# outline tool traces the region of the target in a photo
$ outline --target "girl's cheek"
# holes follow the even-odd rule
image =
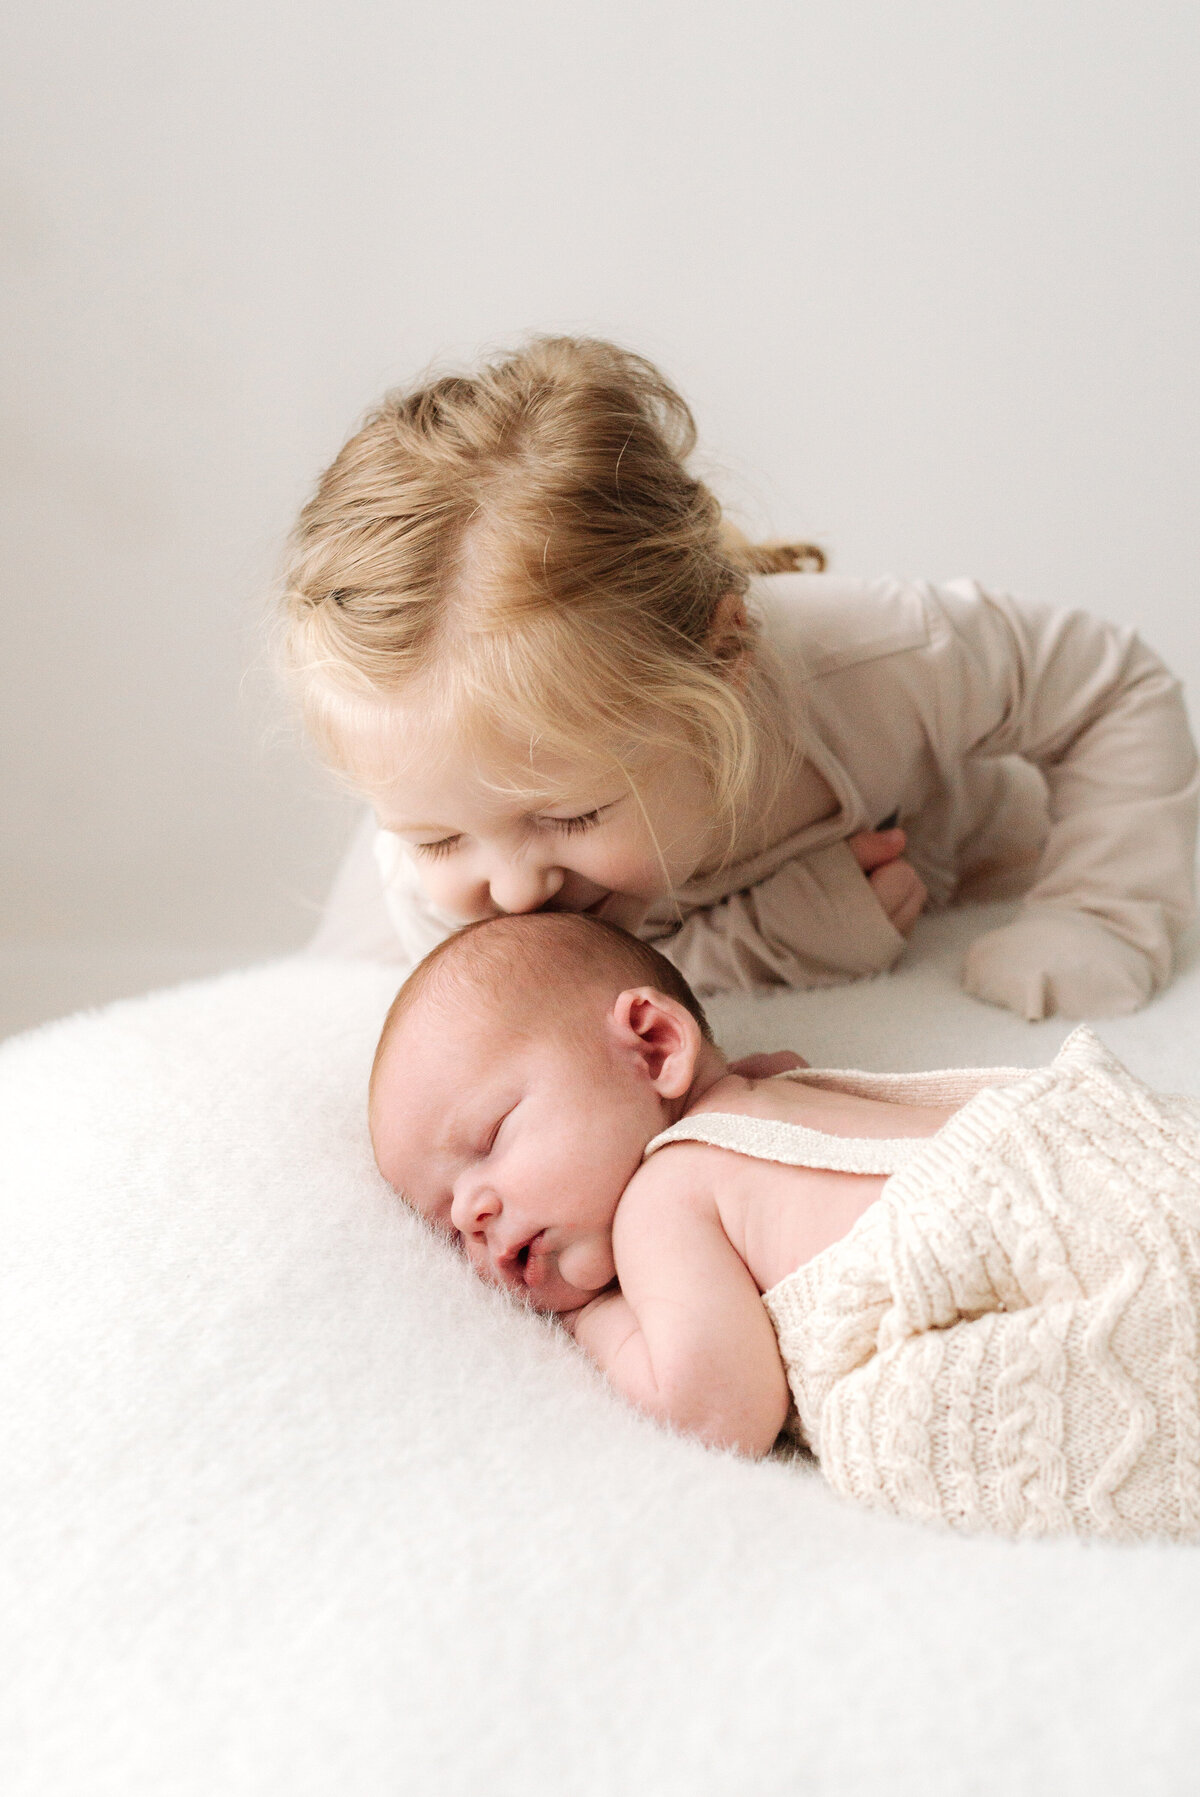
[[[598,849],[590,867],[582,867],[580,871],[615,890],[642,890],[649,879],[661,884],[661,872],[656,861],[633,843]]]
[[[436,905],[453,911],[458,908],[456,901],[461,899],[466,883],[450,869],[431,863],[417,861],[416,868],[424,892]]]

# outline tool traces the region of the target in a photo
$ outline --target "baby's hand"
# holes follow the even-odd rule
[[[963,987],[972,995],[1011,1010],[1033,1022],[1057,1013],[1073,1018],[1124,1015],[1145,1004],[1156,986],[1149,958],[1087,914],[1049,905],[1030,905],[1010,924],[979,937],[968,950],[963,973]]]
[[[774,1075],[811,1065],[795,1052],[783,1050],[749,1055],[729,1064],[728,1072],[752,1080],[768,1078]]]
[[[621,1295],[619,1287],[614,1283],[574,1310],[556,1312],[556,1321],[573,1337],[579,1340],[579,1328],[585,1319],[593,1317],[612,1300],[619,1299]]]
[[[906,841],[905,831],[897,827],[875,831],[863,831],[849,838],[848,845],[866,876],[876,899],[895,929],[904,936],[910,933],[928,898],[928,891],[919,874],[902,856]]]

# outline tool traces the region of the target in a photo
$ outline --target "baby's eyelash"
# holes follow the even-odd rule
[[[494,1148],[501,1129],[515,1105],[498,1117],[486,1139],[479,1151],[480,1159],[491,1153]]]

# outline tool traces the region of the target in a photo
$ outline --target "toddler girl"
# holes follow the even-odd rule
[[[410,963],[464,921],[547,908],[594,913],[657,943],[700,992],[828,983],[890,967],[924,901],[1027,892],[1016,920],[974,942],[963,975],[968,991],[1030,1017],[1128,1012],[1169,979],[1174,942],[1193,909],[1197,766],[1178,683],[1130,630],[986,592],[970,582],[859,581],[828,576],[811,546],[755,550],[723,525],[716,499],[685,465],[696,438],[689,408],[651,364],[606,342],[549,338],[480,368],[388,396],[328,468],[296,526],[287,573],[284,646],[312,733],[328,758],[370,801],[375,818],[344,866],[315,946],[324,952],[371,952]]]
[[[1155,1095],[1128,1074],[1087,1029],[1076,1030],[1050,1068],[892,1076],[804,1071],[751,1080],[727,1067],[685,982],[655,950],[594,919],[547,915],[490,920],[453,935],[410,976],[389,1013],[372,1070],[369,1120],[382,1174],[488,1278],[562,1320],[622,1394],[652,1415],[714,1444],[761,1456],[784,1426],[810,1447],[838,1491],[902,1514],[1018,1533],[1073,1531],[1119,1537],[1200,1533],[1200,1106]]]

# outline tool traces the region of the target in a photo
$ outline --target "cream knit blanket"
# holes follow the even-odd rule
[[[831,1484],[844,1495],[908,1516],[1025,1535],[1069,1531],[1119,1538],[1200,1535],[1200,1105],[1155,1094],[1130,1074],[1088,1029],[1080,1028],[1050,1066],[981,1090],[887,1184],[880,1199],[845,1237],[764,1295],[789,1374],[796,1409],[790,1427],[812,1449]]]

